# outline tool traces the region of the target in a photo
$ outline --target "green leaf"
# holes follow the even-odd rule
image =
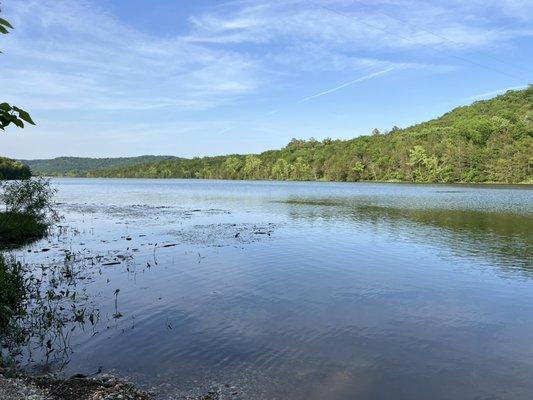
[[[8,34],[8,30],[2,25],[0,25],[0,33],[4,34]]]
[[[5,103],[0,103],[0,110],[7,111],[5,112],[11,111],[12,107],[7,103],[3,102]]]
[[[20,119],[16,118],[12,118],[12,122],[17,126],[21,128],[24,128],[24,124]]]
[[[9,124],[9,119],[6,117],[10,115],[8,114],[4,114],[0,113],[0,125],[4,126],[8,126],[6,125]]]
[[[35,124],[28,112],[27,112],[23,110],[19,109],[18,111],[19,115],[20,118],[25,121],[31,124],[31,125],[35,125]]]
[[[4,25],[8,27],[9,28],[14,29],[12,25],[6,20],[2,18],[0,18],[0,25]]]

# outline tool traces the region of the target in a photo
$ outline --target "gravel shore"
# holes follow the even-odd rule
[[[2,375],[0,375],[0,400],[49,400],[44,390],[36,387],[36,386],[25,380],[17,378],[6,378]]]
[[[111,375],[103,375],[97,378],[89,378],[78,375],[65,380],[61,380],[51,377],[46,376],[42,377],[22,377],[8,378],[0,373],[0,400],[151,400],[151,396],[137,389],[130,383],[119,380]]]

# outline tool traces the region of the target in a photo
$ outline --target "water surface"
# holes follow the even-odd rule
[[[101,317],[95,328],[75,331],[70,344],[72,352],[62,374],[92,373],[100,367],[131,377],[149,389],[153,387],[160,398],[185,398],[217,389],[228,399],[533,399],[533,192],[532,187],[435,185],[242,182],[179,180],[123,180],[55,179],[65,229],[21,254],[28,262],[45,263],[60,262],[66,250],[77,255],[87,275],[82,283],[100,310]]]

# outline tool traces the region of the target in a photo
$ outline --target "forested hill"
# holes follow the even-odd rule
[[[90,158],[68,157],[61,157],[52,159],[20,160],[24,163],[29,166],[35,175],[52,176],[82,176],[91,171],[103,169],[123,167],[148,163],[165,160],[176,159],[176,157],[168,156],[148,156],[115,158]]]
[[[524,90],[513,91],[489,100],[476,102],[471,105],[457,108],[437,119],[402,129],[394,127],[388,132],[359,137],[351,140],[293,140],[283,149],[264,152],[258,155],[234,155],[188,159],[163,160],[143,165],[134,165],[89,172],[84,175],[94,177],[206,178],[355,181],[467,182],[533,183],[533,87]]]
[[[86,175],[97,177],[127,177],[257,179],[353,181],[476,182],[533,183],[533,85],[526,90],[512,91],[489,100],[475,102],[471,105],[457,108],[439,118],[403,129],[394,128],[389,132],[360,137],[350,140],[292,140],[285,148],[256,155],[236,155],[160,161],[141,166],[131,166],[91,172]]]

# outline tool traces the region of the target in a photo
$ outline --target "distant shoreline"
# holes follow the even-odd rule
[[[321,180],[277,180],[255,179],[233,179],[211,178],[185,178],[173,177],[169,178],[165,177],[103,177],[97,176],[93,177],[85,176],[70,176],[62,175],[48,176],[42,175],[41,177],[48,179],[86,179],[121,180],[155,180],[159,181],[172,180],[207,181],[234,182],[267,182],[272,183],[276,182],[293,183],[325,183],[348,184],[357,184],[361,183],[370,184],[388,184],[411,185],[423,186],[432,185],[446,186],[450,185],[473,186],[533,186],[533,182],[506,183],[504,182],[449,182],[445,183],[441,182],[424,182],[402,181],[377,181],[373,180],[365,181],[343,181]]]

